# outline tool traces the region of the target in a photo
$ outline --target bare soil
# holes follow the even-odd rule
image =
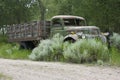
[[[120,80],[120,69],[119,67],[99,66],[93,66],[78,64],[61,63],[57,62],[38,62],[23,60],[12,60],[4,59],[0,59],[0,73],[5,74],[3,75],[7,75],[13,78],[11,79],[14,80]]]

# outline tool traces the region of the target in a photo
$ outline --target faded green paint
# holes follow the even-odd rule
[[[58,16],[55,16],[52,18],[51,23],[53,24],[51,25],[51,33],[50,33],[52,37],[54,34],[59,33],[64,36],[68,35],[69,33],[68,33],[68,29],[69,27],[75,27],[75,26],[78,26],[77,21],[76,20],[80,20],[80,24],[82,20],[84,23],[83,25],[86,25],[86,22],[84,18],[78,16],[70,16],[70,15],[58,15]],[[65,20],[64,19],[68,19],[66,20],[68,22],[71,24],[71,23],[75,23],[75,24],[69,26],[67,25],[65,25]],[[69,22],[69,20],[73,19],[74,21],[71,21]],[[67,20],[68,20],[68,21]],[[76,25],[75,24],[76,24]]]

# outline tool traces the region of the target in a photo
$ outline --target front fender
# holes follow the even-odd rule
[[[100,35],[100,37],[103,43],[107,43],[107,39],[104,35]]]
[[[64,37],[64,41],[68,41],[73,40],[74,41],[78,40],[78,35],[74,34],[70,34]]]

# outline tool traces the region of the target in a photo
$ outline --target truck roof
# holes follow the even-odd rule
[[[82,26],[79,28],[84,28],[82,29],[87,28],[92,29],[90,28],[96,29],[100,29],[98,27],[94,26]]]
[[[52,18],[52,19],[57,18],[75,18],[83,20],[86,20],[82,17],[69,15],[58,15],[53,17]]]

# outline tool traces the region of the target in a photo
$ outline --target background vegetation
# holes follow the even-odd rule
[[[111,41],[111,45],[115,47],[120,50],[120,35],[116,33],[115,32],[111,38],[110,39]]]
[[[120,22],[120,2],[119,0],[71,0],[73,1],[69,0],[0,0],[0,22],[0,27],[5,27],[6,25],[13,24],[28,22],[36,20],[44,20],[46,17],[46,19],[50,19],[52,16],[61,14],[62,16],[63,14],[70,15],[75,15],[85,17],[86,20],[88,25],[95,25],[99,27],[104,31],[106,31],[106,29],[110,29],[114,31],[119,33],[120,27],[119,28]]]
[[[11,43],[7,42],[7,39],[5,35],[0,35],[0,58],[14,59],[28,59],[28,55],[29,55],[31,51],[27,50],[21,50],[19,49],[19,45],[16,43]]]

